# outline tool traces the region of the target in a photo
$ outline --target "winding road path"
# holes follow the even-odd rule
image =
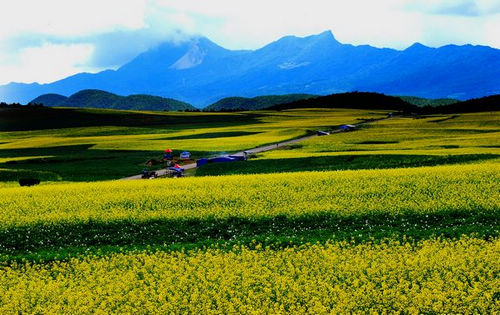
[[[269,145],[254,148],[234,153],[228,155],[235,156],[244,156],[244,152],[260,153],[268,151],[282,147],[291,144],[303,141],[318,136],[317,134],[313,134],[315,135],[310,135]],[[196,163],[191,163],[182,166],[185,170],[194,169],[197,167]],[[142,174],[132,176],[123,178],[121,180],[127,180],[142,179]],[[157,176],[161,177],[167,174],[168,169],[161,169],[156,171]],[[376,119],[355,124],[351,125],[358,126],[376,121],[387,119],[388,118],[379,118],[381,119]],[[340,129],[330,131],[330,134],[344,132]]]

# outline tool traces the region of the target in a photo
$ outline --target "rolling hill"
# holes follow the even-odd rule
[[[475,112],[500,111],[500,94],[498,95],[493,95],[480,98],[472,99],[452,104],[437,106],[435,107],[429,106],[422,108],[423,112],[430,113],[458,113]]]
[[[451,99],[428,99],[410,96],[393,96],[370,92],[361,92],[338,93],[324,96],[305,94],[268,95],[251,98],[241,97],[231,97],[222,99],[202,110],[207,111],[248,111],[265,109],[270,110],[279,110],[299,108],[340,108],[363,109],[383,109],[423,114],[495,111],[500,109],[500,95],[494,95],[462,101]],[[67,98],[63,96],[54,94],[41,95],[30,102],[30,104],[42,104],[47,106],[91,108],[167,111],[188,110],[196,110],[196,108],[184,102],[150,95],[130,95],[125,97],[101,90],[82,90]]]
[[[390,96],[378,93],[364,92],[351,92],[347,93],[341,93],[324,96],[320,96],[315,98],[305,99],[283,104],[272,106],[267,109],[278,110],[300,108],[342,108],[365,109],[383,109],[410,112],[417,110],[417,106],[410,104],[398,97]]]
[[[100,90],[89,89],[80,91],[67,98],[56,94],[48,94],[42,95],[34,99],[29,103],[40,103],[48,106],[71,107],[82,107],[101,108],[116,109],[139,110],[154,110],[165,111],[188,110],[194,110],[194,107],[187,103],[157,96],[145,95],[137,95],[121,96],[108,92]],[[56,98],[61,100],[55,103]]]
[[[60,103],[67,99],[67,97],[59,94],[50,93],[48,94],[44,94],[37,97],[28,103],[35,104],[42,104],[46,106],[56,106]]]
[[[269,107],[268,110],[282,110],[300,108],[336,108],[393,110],[409,113],[426,114],[449,113],[464,113],[475,112],[496,111],[500,110],[500,95],[493,95],[480,98],[440,105],[435,104],[423,106],[418,106],[406,101],[400,97],[390,96],[378,93],[366,92],[351,92],[347,93],[341,93],[300,100],[288,103],[281,104]]]
[[[241,97],[232,97],[224,98],[204,108],[204,111],[226,111],[249,110],[258,110],[267,108],[272,106],[310,98],[317,97],[317,95],[305,94],[289,94],[285,95],[273,95],[259,96],[251,98]]]
[[[437,106],[448,105],[453,104],[459,102],[459,100],[450,98],[436,99],[431,99],[412,96],[398,96],[398,97],[407,102],[414,105],[423,107],[424,106]]]
[[[228,50],[203,37],[175,43],[166,42],[139,55],[116,70],[107,70],[97,73],[80,73],[49,84],[35,84],[12,83],[0,87],[0,101],[11,102],[26,102],[41,94],[50,93],[69,95],[83,89],[95,88],[121,95],[147,94],[178,99],[202,107],[217,101],[222,98],[237,95],[244,97],[298,93],[323,95],[353,91],[372,91],[393,95],[411,95],[427,98],[454,98],[462,100],[500,93],[500,50],[485,46],[461,45],[448,45],[434,49],[417,43],[403,50],[380,48],[364,45],[355,46],[338,42],[330,31],[305,37],[286,36],[257,50]]]

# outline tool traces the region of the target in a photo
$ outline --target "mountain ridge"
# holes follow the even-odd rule
[[[116,70],[106,70],[95,74],[81,73],[47,84],[24,84],[16,83],[0,86],[0,101],[15,102],[25,102],[41,94],[55,93],[67,96],[84,89],[101,89],[120,95],[139,94],[149,94],[181,100],[202,107],[229,96],[254,97],[260,95],[278,95],[295,93],[323,95],[360,90],[395,95],[410,95],[427,98],[448,98],[467,99],[500,93],[500,50],[485,46],[463,45],[447,45],[435,48],[416,43],[403,50],[340,43],[330,30],[319,34],[304,37],[286,36],[255,50],[228,50],[204,37],[199,37],[180,43],[163,43],[140,54]]]

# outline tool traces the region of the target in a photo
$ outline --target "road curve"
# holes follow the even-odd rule
[[[237,156],[243,156],[245,151],[248,152],[257,153],[269,151],[275,149],[291,144],[303,141],[318,136],[317,134],[313,134],[315,135],[310,135],[298,138],[264,146],[258,147],[251,149],[241,151],[228,155]],[[194,169],[197,167],[196,163],[191,163],[182,166],[185,170]],[[123,180],[130,180],[141,179],[143,175],[140,174],[138,175],[131,176],[127,177],[121,179]],[[352,125],[358,126],[376,121],[387,119],[388,118],[379,118],[381,119],[376,119],[355,124]],[[161,169],[156,171],[157,176],[165,176],[167,173],[167,169]],[[331,131],[330,134],[343,132],[343,130],[337,129],[338,130]]]
[[[298,142],[312,138],[318,136],[315,134],[294,139],[274,144],[259,147],[238,152],[231,154],[227,154],[233,156],[243,156],[245,151],[247,152],[258,153],[272,150],[280,147]],[[197,167],[196,163],[191,163],[181,166],[186,170],[193,169]],[[123,178],[121,180],[127,180],[142,179],[142,174],[132,176]],[[165,176],[167,172],[167,169],[161,169],[156,171],[157,176]],[[338,130],[333,132],[339,132]],[[223,155],[226,156],[228,155]]]

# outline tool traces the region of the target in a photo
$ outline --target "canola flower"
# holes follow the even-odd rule
[[[0,267],[0,313],[211,313],[222,314],[245,313],[410,313],[464,313],[493,314],[500,312],[500,240],[498,236],[485,240],[465,236],[461,239],[430,239],[415,243],[386,240],[379,243],[354,244],[341,241],[293,246],[278,250],[269,248],[237,246],[229,250],[223,246],[204,249],[163,252],[141,251],[119,253],[101,257],[90,255],[42,264],[7,260]],[[274,217],[283,215],[292,217],[327,213],[341,216],[384,215],[388,218],[408,214],[424,215],[438,213],[483,214],[492,218],[500,209],[499,175],[500,164],[494,161],[470,165],[457,165],[406,169],[315,172],[155,180],[151,181],[117,181],[63,184],[25,188],[5,186],[0,188],[0,228],[7,236],[18,231],[12,227],[27,227],[24,231],[37,233],[51,226],[92,221],[115,222],[125,218],[140,224],[142,220],[188,218],[209,219]],[[494,219],[489,221],[494,235],[498,235],[498,224]]]
[[[90,220],[109,222],[120,219],[136,220],[190,218],[224,218],[235,217],[250,218],[271,217],[279,215],[297,216],[329,213],[342,216],[381,214],[393,216],[407,213],[426,214],[447,211],[496,213],[500,208],[500,193],[498,189],[500,168],[499,162],[467,165],[459,165],[405,169],[312,172],[254,175],[156,180],[152,181],[117,181],[53,185],[25,188],[27,187],[0,188],[0,227],[24,226],[39,223],[52,225],[63,222],[86,222]]]
[[[492,314],[500,312],[499,290],[500,286],[500,238],[489,241],[466,237],[458,240],[429,239],[413,244],[394,241],[356,245],[344,242],[296,246],[278,250],[257,247],[255,251],[242,246],[227,251],[215,248],[175,252],[141,252],[100,257],[89,256],[44,264],[14,263],[0,269],[0,312],[4,314],[27,313],[139,313],[245,314],[332,313],[395,313],[406,312],[410,314],[427,313],[461,313]]]

